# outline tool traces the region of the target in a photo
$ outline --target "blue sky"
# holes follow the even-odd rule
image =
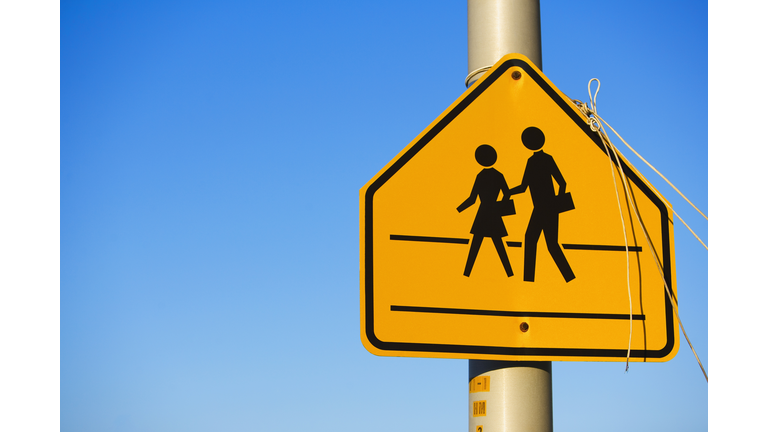
[[[60,201],[60,241],[48,246],[60,249],[60,321],[60,426],[62,431],[395,430],[465,431],[467,426],[467,360],[376,357],[364,349],[359,336],[359,189],[463,92],[467,66],[466,1],[409,2],[63,1],[60,6],[60,61],[60,129]],[[586,101],[588,79],[600,78],[599,114],[703,211],[709,214],[709,59],[707,3],[694,1],[542,2],[543,72],[569,97]],[[555,429],[573,431],[707,431],[709,387],[684,339],[675,358],[663,364],[632,364],[627,374],[622,363],[554,362],[553,367]],[[679,222],[674,229],[681,319],[705,367],[709,370],[709,254]],[[619,148],[659,190],[707,244],[709,224],[619,143]]]

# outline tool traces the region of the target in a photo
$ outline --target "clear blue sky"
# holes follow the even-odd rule
[[[298,2],[156,1],[62,1],[60,7],[60,179],[60,267],[60,425],[62,431],[244,431],[267,430],[390,431],[394,430],[465,431],[467,427],[467,360],[374,357],[364,349],[359,336],[359,189],[463,92],[467,66],[466,1]],[[588,79],[600,78],[602,85],[598,99],[599,113],[697,205],[709,214],[708,162],[708,18],[706,1],[541,2],[543,71],[556,86],[572,98],[586,100]],[[707,431],[709,387],[684,339],[676,357],[667,363],[632,364],[627,374],[622,363],[554,362],[554,429],[564,431]],[[708,253],[681,223],[675,225],[678,303],[684,327],[709,373]],[[707,243],[709,225],[658,177],[619,146]]]

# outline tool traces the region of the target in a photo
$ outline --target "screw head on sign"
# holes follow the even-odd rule
[[[512,72],[512,77],[514,80],[518,80],[520,79],[522,75],[520,71],[515,70],[515,71]]]
[[[520,324],[520,330],[523,332],[527,332],[529,330],[529,326],[527,322],[524,322]]]

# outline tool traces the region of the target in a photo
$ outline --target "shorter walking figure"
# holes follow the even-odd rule
[[[508,277],[512,277],[513,273],[502,238],[508,235],[501,215],[496,204],[499,192],[503,192],[503,200],[509,199],[510,191],[504,177],[501,173],[492,167],[497,158],[496,150],[489,145],[483,144],[476,149],[475,156],[478,163],[485,168],[477,175],[470,196],[456,208],[461,212],[475,203],[479,196],[480,204],[473,224],[470,231],[473,235],[463,276],[469,277],[484,237],[491,237]]]
[[[529,187],[533,205],[533,209],[524,239],[524,281],[534,282],[537,248],[538,239],[543,232],[548,250],[566,282],[573,280],[575,276],[558,242],[559,220],[558,198],[565,193],[566,183],[553,158],[541,150],[545,141],[544,133],[536,127],[529,127],[523,131],[521,139],[525,147],[535,152],[529,159],[525,169],[521,185],[510,189],[510,195],[524,193]],[[557,197],[554,192],[553,177],[559,187]]]

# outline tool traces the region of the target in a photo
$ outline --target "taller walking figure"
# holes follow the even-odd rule
[[[475,203],[478,197],[480,198],[480,205],[470,232],[473,236],[463,275],[469,277],[480,248],[482,241],[486,236],[491,238],[508,277],[514,275],[511,266],[502,238],[508,236],[497,201],[500,192],[503,192],[503,201],[508,200],[510,191],[503,174],[492,167],[497,159],[497,153],[491,145],[483,144],[476,149],[475,156],[477,162],[485,168],[477,175],[470,196],[458,206],[457,210],[461,212]]]
[[[510,189],[510,195],[524,193],[529,187],[533,205],[533,209],[524,239],[524,281],[534,282],[538,239],[543,232],[549,252],[566,282],[573,280],[575,276],[558,242],[559,220],[560,207],[559,200],[565,198],[566,183],[553,158],[541,150],[545,141],[545,135],[541,130],[535,127],[528,127],[523,132],[521,138],[525,147],[535,152],[529,159],[525,169],[521,185]],[[553,178],[558,184],[559,188],[557,196],[554,192]]]

